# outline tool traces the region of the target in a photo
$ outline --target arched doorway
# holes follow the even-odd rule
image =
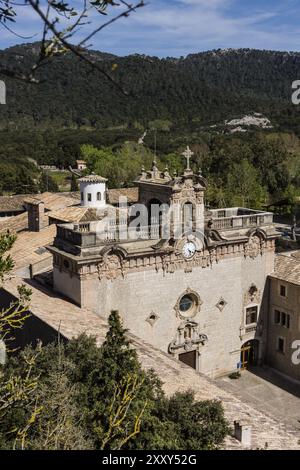
[[[241,349],[241,356],[240,360],[241,364],[241,369],[244,370],[250,368],[252,367],[250,366],[256,366],[258,363],[259,341],[254,339],[244,343]]]

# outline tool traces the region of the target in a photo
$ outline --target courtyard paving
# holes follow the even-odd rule
[[[288,380],[278,374],[273,369],[265,368],[253,368],[252,371],[243,371],[241,378],[237,380],[233,380],[228,377],[218,378],[217,382],[220,387],[233,394],[241,400],[248,404],[255,406],[255,408],[272,416],[275,417],[283,423],[295,429],[300,430],[300,386],[294,382]]]

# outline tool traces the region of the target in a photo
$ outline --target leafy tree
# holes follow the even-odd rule
[[[28,347],[16,357],[11,357],[5,369],[6,376],[23,376],[26,371],[26,358],[35,356],[31,369],[31,375],[38,382],[27,402],[16,403],[3,422],[3,432],[12,429],[15,425],[16,433],[4,433],[6,438],[2,442],[2,447],[8,448],[12,447],[34,449],[40,448],[63,449],[88,448],[103,449],[176,449],[180,450],[193,449],[219,449],[229,431],[221,403],[214,401],[198,402],[192,392],[178,393],[169,398],[165,396],[161,383],[153,371],[146,372],[141,369],[136,353],[127,337],[117,312],[112,312],[109,319],[109,329],[104,343],[98,348],[95,339],[84,335],[65,344],[58,342],[42,347],[37,352]]]
[[[232,167],[227,179],[227,194],[231,205],[236,206],[260,208],[266,195],[265,191],[259,181],[259,175],[257,171],[247,160],[243,160],[240,164],[234,164]]]
[[[179,449],[194,450],[192,449],[211,450],[219,449],[229,431],[228,425],[224,417],[224,412],[221,403],[217,401],[195,401],[194,397],[194,393],[192,391],[184,393],[177,393],[170,398],[166,413],[167,419],[173,422],[176,426],[178,437],[177,445]]]
[[[142,166],[149,167],[155,157],[149,150],[142,146],[131,142],[128,142],[113,150],[112,148],[104,148],[98,149],[90,145],[85,145],[81,146],[82,158],[87,161],[89,170],[107,178],[108,178],[110,187],[131,186],[133,182],[141,170]]]
[[[37,412],[35,422],[27,434],[27,449],[40,450],[64,450],[89,449],[93,448],[93,443],[88,437],[83,427],[83,420],[77,402],[78,391],[76,384],[72,384],[69,379],[67,370],[71,364],[64,364],[60,363],[54,370],[49,369],[45,380],[40,380],[35,392],[35,396],[36,400],[35,405]],[[17,444],[22,434],[19,432],[16,438]]]
[[[36,356],[34,355],[25,359],[26,364],[22,374],[13,373],[6,375],[0,365],[0,448],[5,445],[8,433],[15,434],[22,429],[18,427],[19,421],[19,416],[23,413],[24,407],[31,403],[32,407],[32,396],[37,386],[37,378],[32,375],[32,367]],[[19,297],[8,306],[0,310],[0,344],[5,346],[6,351],[10,350],[9,346],[13,338],[13,330],[22,328],[26,320],[29,316],[28,311],[28,306],[30,299],[31,291],[23,285],[18,287]],[[8,253],[15,242],[16,237],[8,233],[0,235],[0,282],[2,283],[12,270],[14,265],[12,258]],[[31,425],[27,421],[26,426]],[[33,413],[31,417],[33,420]]]

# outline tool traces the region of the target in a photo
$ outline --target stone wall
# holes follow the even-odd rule
[[[274,278],[269,279],[270,291],[270,304],[268,322],[268,337],[267,360],[268,364],[283,373],[296,380],[300,381],[300,364],[293,364],[292,355],[296,350],[292,348],[294,341],[300,341],[300,315],[299,310],[300,286],[295,284],[285,282]],[[275,323],[275,309],[290,315],[290,327],[288,328]],[[277,342],[279,337],[283,338],[285,342],[285,350],[283,353],[279,351]],[[280,285],[286,286],[286,297],[280,296]]]
[[[114,279],[99,279],[96,274],[83,276],[81,280],[81,305],[107,317],[112,309],[119,310],[125,325],[131,332],[163,351],[168,352],[169,345],[176,338],[177,330],[184,320],[176,314],[175,305],[188,288],[200,297],[200,310],[192,320],[199,324],[199,332],[206,335],[208,339],[207,344],[199,346],[198,369],[213,378],[235,370],[240,359],[240,350],[243,343],[256,337],[261,343],[260,357],[264,355],[265,333],[264,327],[260,332],[254,331],[247,333],[242,329],[245,321],[245,299],[251,286],[255,285],[259,293],[258,304],[261,310],[261,319],[264,315],[264,292],[266,277],[273,270],[274,255],[272,251],[266,251],[263,255],[259,255],[255,258],[245,257],[238,253],[226,257],[206,268],[196,267],[190,272],[178,269],[171,273],[153,269],[129,272]],[[225,307],[221,309],[217,305],[222,298],[225,302]],[[155,315],[155,321],[149,321],[150,315]]]

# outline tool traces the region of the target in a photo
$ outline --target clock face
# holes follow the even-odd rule
[[[183,256],[187,259],[190,259],[195,255],[196,251],[196,247],[194,243],[189,241],[184,244],[182,251]]]

